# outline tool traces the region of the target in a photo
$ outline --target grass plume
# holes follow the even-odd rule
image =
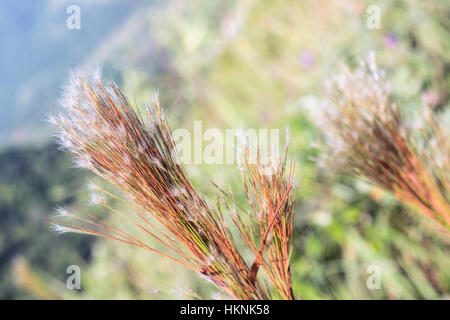
[[[133,108],[128,100],[115,83],[104,83],[97,74],[88,80],[80,75],[73,74],[64,92],[61,102],[63,108],[58,115],[51,117],[50,121],[58,127],[57,139],[62,149],[72,154],[78,167],[87,168],[119,188],[132,200],[136,208],[135,216],[124,214],[110,207],[102,195],[93,197],[92,204],[99,204],[121,215],[149,236],[164,246],[166,250],[157,250],[132,235],[88,213],[81,215],[63,212],[71,219],[70,223],[54,223],[53,228],[60,232],[75,232],[92,234],[120,241],[162,255],[195,271],[210,280],[218,287],[237,299],[269,299],[270,295],[257,276],[260,264],[283,298],[291,298],[289,257],[292,240],[292,224],[294,193],[292,188],[293,170],[285,174],[285,160],[276,166],[274,175],[263,177],[258,173],[260,164],[254,168],[248,167],[250,179],[245,183],[248,196],[252,192],[257,201],[267,202],[267,207],[259,220],[252,218],[252,224],[258,226],[247,243],[255,254],[255,261],[251,264],[247,263],[239,252],[226,222],[225,214],[220,206],[214,207],[208,204],[202,196],[195,191],[179,159],[170,128],[165,118],[157,96],[144,116]],[[89,188],[110,197],[115,196],[92,184]],[[234,219],[238,228],[248,235],[249,231],[239,220]],[[161,232],[156,222],[165,228]],[[259,183],[263,184],[261,189],[255,189]],[[260,250],[256,250],[257,241],[261,242],[259,246]],[[258,230],[261,234],[255,235]]]
[[[348,173],[365,180],[391,193],[401,201],[417,210],[436,222],[448,232],[450,231],[450,159],[449,122],[444,113],[439,121],[427,105],[417,112],[414,126],[408,120],[403,111],[394,100],[390,87],[382,71],[377,67],[373,53],[367,60],[363,61],[359,69],[351,71],[344,66],[342,74],[337,75],[329,81],[327,89],[328,104],[320,115],[320,124],[326,136],[324,164],[344,173]]]

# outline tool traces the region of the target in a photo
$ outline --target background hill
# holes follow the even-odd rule
[[[88,69],[103,65],[106,73],[113,75],[116,69],[112,64],[115,59],[129,43],[133,36],[124,37],[122,33],[131,34],[139,34],[139,27],[145,19],[136,17],[142,14],[144,8],[148,8],[153,1],[95,1],[77,1],[81,9],[81,30],[70,30],[66,28],[67,7],[72,1],[0,1],[0,44],[0,69],[2,73],[0,80],[0,144],[4,146],[21,144],[33,141],[43,141],[49,137],[50,132],[45,120],[50,109],[55,107],[60,89],[68,75],[68,71],[73,68]],[[128,25],[134,20],[132,28]]]

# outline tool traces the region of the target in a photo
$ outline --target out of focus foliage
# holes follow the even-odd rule
[[[91,245],[95,239],[70,235],[62,237],[50,231],[46,222],[57,204],[70,204],[83,201],[79,195],[85,179],[85,175],[71,169],[71,162],[68,156],[59,151],[52,144],[23,150],[12,149],[0,153],[0,223],[1,227],[0,240],[0,299],[23,298],[50,298],[59,296],[54,291],[63,286],[67,277],[66,268],[72,264],[83,266],[90,260],[91,252]],[[26,290],[16,290],[23,285],[28,285]]]
[[[379,66],[385,69],[396,97],[407,111],[428,102],[439,114],[449,107],[450,67],[449,1],[432,0],[428,1],[351,1],[247,0],[237,1],[196,0],[192,1],[172,1],[148,12],[147,21],[155,45],[145,46],[148,40],[144,38],[124,50],[126,65],[120,76],[124,91],[139,104],[147,103],[154,89],[158,89],[172,128],[182,127],[192,130],[194,120],[202,120],[205,127],[214,127],[223,130],[241,126],[245,128],[291,128],[290,153],[297,162],[298,191],[296,208],[293,262],[294,291],[297,296],[306,299],[379,299],[446,298],[450,292],[450,239],[441,234],[411,210],[378,190],[348,177],[339,177],[318,166],[311,158],[319,154],[313,143],[320,138],[320,131],[309,122],[308,114],[321,103],[324,80],[336,71],[340,63],[357,64],[357,60],[372,50],[376,52]],[[214,290],[205,280],[163,259],[143,251],[110,241],[99,240],[95,244],[91,262],[82,268],[82,293],[53,289],[57,297],[112,298],[173,298],[179,296],[195,298],[190,289],[203,298],[211,298]],[[215,191],[207,181],[212,179],[222,186],[230,185],[237,194],[240,188],[237,169],[233,166],[204,166],[188,167],[198,189],[208,195]],[[85,255],[86,247],[69,250],[78,241],[88,241],[83,236],[67,235],[57,237],[44,229],[31,229],[24,237],[37,246],[35,239],[53,239],[52,245],[67,240],[66,250],[46,272],[59,279],[61,271],[58,259],[68,261],[67,255]],[[49,195],[33,191],[26,201],[40,200],[28,210],[9,210],[33,222],[31,212],[46,203],[70,201],[64,197],[50,201]],[[65,166],[62,181],[65,192],[73,196],[78,190],[79,171]],[[381,29],[371,30],[366,26],[368,5],[377,5],[381,10]],[[381,289],[369,290],[366,284],[370,265],[377,265],[381,271]],[[48,267],[41,261],[32,259],[31,266],[37,273]],[[42,242],[39,246],[47,254],[53,254],[53,247]],[[29,249],[29,257],[38,256],[34,249]],[[38,168],[44,163],[29,159]],[[51,179],[55,169],[44,174]],[[32,292],[33,285],[22,285]],[[7,173],[15,183],[16,175]],[[0,197],[8,197],[8,192],[2,192]],[[32,226],[37,228],[37,223],[26,222]],[[7,297],[18,297],[11,292]]]

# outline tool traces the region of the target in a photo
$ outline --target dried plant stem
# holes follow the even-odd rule
[[[255,260],[251,266],[244,260],[237,247],[226,222],[220,206],[212,207],[195,191],[180,161],[170,129],[165,119],[157,96],[152,107],[147,107],[148,124],[145,123],[140,113],[132,108],[127,98],[114,83],[104,84],[98,76],[90,82],[78,75],[73,75],[62,99],[63,111],[51,120],[59,129],[57,136],[61,147],[75,157],[77,165],[88,169],[115,185],[130,198],[135,209],[134,216],[122,213],[110,206],[103,197],[95,196],[94,202],[121,216],[165,248],[168,253],[158,250],[128,233],[87,213],[85,218],[64,210],[62,216],[80,222],[80,224],[52,222],[58,232],[74,232],[99,236],[129,244],[160,255],[197,272],[236,299],[269,299],[270,295],[257,276],[260,264],[284,299],[293,297],[290,281],[289,257],[291,249],[293,206],[295,195],[292,191],[293,169],[285,176],[285,161],[274,167],[274,174],[261,177],[262,163],[253,166],[251,187],[261,186],[260,190],[254,189],[255,195],[271,205],[264,214],[266,221],[258,220],[260,235],[250,235],[261,240],[258,250],[254,250]],[[101,188],[93,186],[94,190],[103,195],[117,199],[117,197]],[[247,232],[243,225],[236,221],[242,232]],[[248,241],[252,248],[256,248],[256,241]]]

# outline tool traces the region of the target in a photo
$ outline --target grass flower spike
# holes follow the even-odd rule
[[[253,251],[256,257],[251,269],[256,273],[261,266],[283,299],[294,299],[291,283],[290,257],[292,250],[292,238],[295,197],[294,162],[291,162],[290,168],[286,168],[286,159],[282,160],[282,165],[274,165],[272,174],[267,174],[267,168],[263,166],[259,158],[256,163],[251,163],[246,155],[245,160],[245,170],[242,170],[242,180],[247,199],[251,207],[250,213],[243,213],[234,217],[235,222],[248,245]]]
[[[450,232],[450,158],[449,123],[444,114],[440,122],[426,105],[420,112],[414,125],[393,100],[390,88],[383,74],[376,65],[374,55],[370,55],[360,68],[353,72],[344,67],[344,73],[333,78],[328,84],[328,104],[321,115],[321,125],[326,136],[326,151],[325,164],[341,172],[353,174],[390,192],[401,201],[409,205],[435,221],[445,229]]]
[[[179,159],[171,132],[156,96],[152,106],[146,109],[146,122],[140,113],[134,110],[126,97],[114,83],[104,84],[98,76],[89,81],[78,75],[73,75],[62,99],[63,110],[52,120],[59,128],[57,136],[60,146],[75,157],[77,166],[89,169],[121,189],[133,202],[136,208],[135,216],[120,213],[138,228],[164,246],[166,250],[157,250],[132,235],[109,224],[87,213],[83,215],[69,214],[81,224],[57,224],[65,228],[118,240],[167,257],[197,272],[237,299],[266,299],[270,297],[267,290],[256,276],[257,270],[247,263],[237,249],[220,206],[212,207],[194,189]],[[276,217],[273,206],[280,205],[279,212],[290,211],[285,221],[291,229],[291,210],[293,195],[281,176],[274,176],[272,184],[280,184],[276,199],[268,199],[271,212],[269,219]],[[274,241],[265,247],[269,258],[275,259],[274,247],[281,236],[292,231],[283,229],[277,219],[273,227],[265,227],[265,231],[274,233]],[[268,277],[288,277],[287,252],[283,249],[277,270],[269,270],[265,259],[260,262],[270,272]],[[91,200],[92,204],[98,204],[119,213],[106,202],[104,196],[116,197],[97,186],[90,186],[97,194]],[[281,197],[288,198],[283,205]],[[165,231],[160,230],[162,225]]]

